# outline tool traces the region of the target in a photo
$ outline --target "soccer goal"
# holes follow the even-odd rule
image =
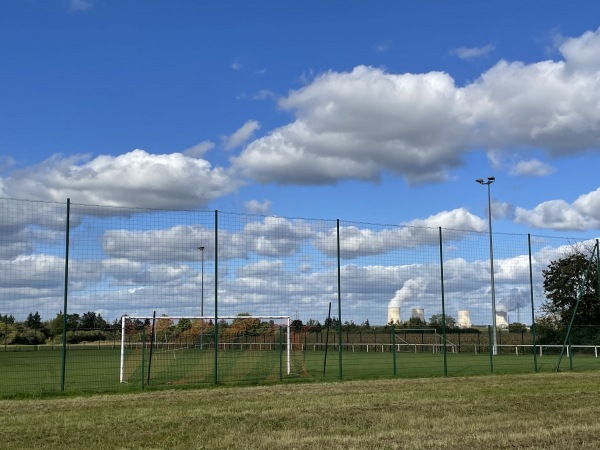
[[[214,316],[125,316],[121,319],[120,378],[121,383],[143,379],[145,370],[150,382],[150,365],[152,365],[153,379],[170,383],[185,382],[191,380],[201,381],[210,379],[210,374],[214,372],[218,353],[220,365],[231,380],[236,376],[232,371],[259,373],[272,373],[278,367],[288,375],[292,374],[291,338],[290,330],[291,320],[289,316],[257,316],[243,315],[218,317],[216,324]],[[215,323],[217,331],[215,335]]]

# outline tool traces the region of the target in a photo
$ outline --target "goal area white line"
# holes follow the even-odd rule
[[[257,319],[262,321],[267,320],[285,320],[286,332],[286,354],[287,360],[286,362],[287,374],[291,375],[291,335],[290,331],[291,325],[291,316],[265,316],[261,315],[225,316],[155,316],[133,316],[123,315],[121,319],[121,340],[120,363],[120,373],[119,377],[120,383],[124,383],[125,349],[126,345],[125,336],[126,324],[127,320],[179,320],[183,319],[212,321],[216,323],[220,320],[249,319]],[[214,351],[218,351],[217,346]]]

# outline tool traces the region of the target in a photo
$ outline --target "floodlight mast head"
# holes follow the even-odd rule
[[[489,176],[488,178],[487,176],[487,181],[484,181],[482,178],[474,180],[481,185],[489,185],[494,182],[495,182],[495,177],[493,176]]]

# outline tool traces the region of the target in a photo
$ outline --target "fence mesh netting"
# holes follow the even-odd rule
[[[259,216],[212,211],[168,211],[0,199],[0,395],[61,390],[114,390],[156,386],[248,381],[266,382],[293,379],[342,379],[401,376],[433,376],[554,370],[566,331],[541,322],[536,343],[533,324],[544,316],[544,272],[551,262],[567,255],[575,245],[584,248],[594,243],[564,238],[495,233],[491,260],[490,237],[484,222],[465,230],[387,225],[341,221]],[[576,323],[567,350],[571,369],[599,369],[596,344],[600,344],[596,324]]]

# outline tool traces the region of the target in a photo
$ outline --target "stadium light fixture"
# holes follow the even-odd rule
[[[493,355],[497,355],[497,334],[496,311],[495,290],[494,267],[493,249],[492,228],[491,198],[490,186],[495,180],[495,176],[489,176],[485,182],[482,178],[475,180],[479,184],[487,186],[488,200],[488,217],[489,239],[490,264],[491,276],[491,290],[492,312],[492,322],[493,346],[492,351]]]

